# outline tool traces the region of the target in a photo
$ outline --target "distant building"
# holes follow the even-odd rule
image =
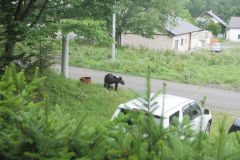
[[[227,33],[227,39],[231,41],[239,41],[240,43],[240,17],[231,17],[229,25],[229,29]]]
[[[197,19],[197,21],[200,21],[207,24],[208,23],[210,22],[208,21],[214,21],[212,22],[217,23],[221,26],[221,30],[220,33],[222,33],[218,36],[224,37],[226,36],[226,32],[228,27],[227,23],[225,22],[215,14],[211,11],[213,10],[209,11],[207,11],[201,14]]]
[[[123,33],[121,37],[122,37],[121,41],[122,45],[128,45],[136,48],[143,47],[156,50],[165,50],[169,49],[170,50],[174,50],[182,52],[194,49],[200,47],[200,42],[198,39],[199,33],[201,29],[188,22],[183,20],[183,19],[178,18],[176,21],[176,25],[174,26],[169,26],[165,28],[166,30],[166,34],[160,33],[154,35],[152,39],[148,38],[128,32]]]

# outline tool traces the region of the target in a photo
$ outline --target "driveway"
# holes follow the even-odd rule
[[[162,88],[164,81],[167,85],[167,93],[192,99],[199,101],[205,96],[207,97],[206,104],[210,109],[222,110],[226,111],[235,112],[240,112],[240,92],[235,91],[216,88],[207,87],[199,85],[195,85],[166,81],[155,79],[151,79],[151,86],[152,92],[156,92]],[[104,81],[104,75],[112,72],[98,71],[96,70],[77,67],[72,67],[72,65],[69,69],[69,78],[75,79],[79,79],[79,77],[86,76],[90,76],[93,83],[99,83],[103,85]],[[117,76],[122,76],[125,82],[125,86],[119,85],[119,88],[128,88],[143,93],[145,90],[145,78],[137,76],[125,75],[117,73],[112,73]],[[54,68],[57,72],[60,72],[60,65],[55,65]]]

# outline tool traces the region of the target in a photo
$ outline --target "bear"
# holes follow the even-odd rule
[[[106,74],[104,80],[104,87],[107,87],[109,90],[109,88],[111,84],[115,84],[115,91],[117,91],[118,86],[118,82],[119,83],[123,85],[125,84],[122,78],[122,77],[117,78],[117,77],[111,74]]]

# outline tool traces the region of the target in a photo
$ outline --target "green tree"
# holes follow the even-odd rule
[[[94,17],[98,19],[103,19],[107,20],[108,26],[110,30],[111,26],[111,21],[113,12],[117,13],[116,14],[116,35],[119,45],[121,41],[121,34],[126,31],[129,31],[133,33],[148,37],[152,37],[153,34],[157,32],[165,32],[165,26],[171,22],[175,20],[173,20],[176,16],[186,15],[186,9],[185,11],[186,4],[186,0],[179,1],[171,0],[165,1],[167,0],[148,0],[150,1],[140,0],[137,1],[133,0],[121,0],[117,1],[105,0],[104,1],[100,0],[85,0],[84,3],[88,4],[87,10],[91,12],[85,12],[85,16],[90,16]]]
[[[1,6],[0,11],[0,34],[2,42],[4,49],[0,55],[1,58],[0,63],[0,73],[3,72],[3,68],[15,60],[19,60],[24,61],[31,63],[32,60],[42,56],[42,49],[45,49],[51,39],[51,37],[55,37],[55,33],[61,30],[65,35],[67,31],[74,31],[86,37],[106,42],[108,35],[106,31],[106,27],[104,22],[97,22],[93,20],[86,17],[83,18],[81,12],[85,9],[83,9],[85,4],[81,4],[83,0],[64,0],[66,1],[58,0],[15,0],[7,1],[9,0],[4,0],[0,2]],[[15,53],[16,44],[22,48],[17,50],[16,49],[17,53]],[[78,10],[79,6],[80,5],[82,10]],[[35,58],[29,58],[35,55]],[[24,51],[20,51],[24,47]],[[40,50],[36,54],[36,50]],[[27,51],[26,48],[30,48]]]
[[[205,1],[201,0],[190,0],[188,4],[188,8],[190,13],[192,16],[193,17],[195,18],[199,16],[204,12],[206,4],[205,5]]]
[[[36,70],[34,77],[31,82],[26,82],[24,72],[17,72],[15,66],[6,67],[5,73],[2,77],[0,83],[0,160],[20,160],[33,159],[38,160],[47,159],[51,160],[60,159],[70,159],[75,155],[71,146],[73,146],[72,142],[78,140],[76,134],[81,126],[73,119],[68,115],[63,113],[61,109],[57,106],[52,107],[48,106],[47,99],[43,100],[43,96],[39,93],[39,88],[42,87],[45,77],[38,77],[38,70]],[[77,134],[78,138],[81,134]]]
[[[220,33],[221,29],[221,26],[217,23],[211,22],[207,25],[207,29],[210,31],[216,36]]]
[[[53,22],[55,21],[54,14],[60,6],[64,6],[67,1],[55,0],[2,0],[0,3],[0,27],[1,25],[0,34],[0,39],[3,48],[4,48],[0,54],[1,59],[0,64],[0,73],[3,72],[3,68],[8,65],[15,60],[22,59],[27,56],[33,55],[35,53],[31,53],[33,50],[32,46],[36,47],[36,43],[39,48],[39,42],[44,41],[45,38],[53,34],[53,30],[56,31],[56,27]],[[15,51],[17,42],[24,42],[27,47],[31,48],[30,51],[24,52],[19,51]],[[49,12],[50,9],[53,12]],[[51,14],[45,14],[47,13],[53,13]]]

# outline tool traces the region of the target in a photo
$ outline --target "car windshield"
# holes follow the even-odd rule
[[[125,115],[132,115],[133,116],[140,113],[141,112],[145,114],[146,117],[148,113],[144,111],[140,110],[135,109],[137,110],[123,109],[121,109],[121,113],[123,113]],[[153,115],[154,118],[159,121],[161,118],[162,120],[162,116]]]

